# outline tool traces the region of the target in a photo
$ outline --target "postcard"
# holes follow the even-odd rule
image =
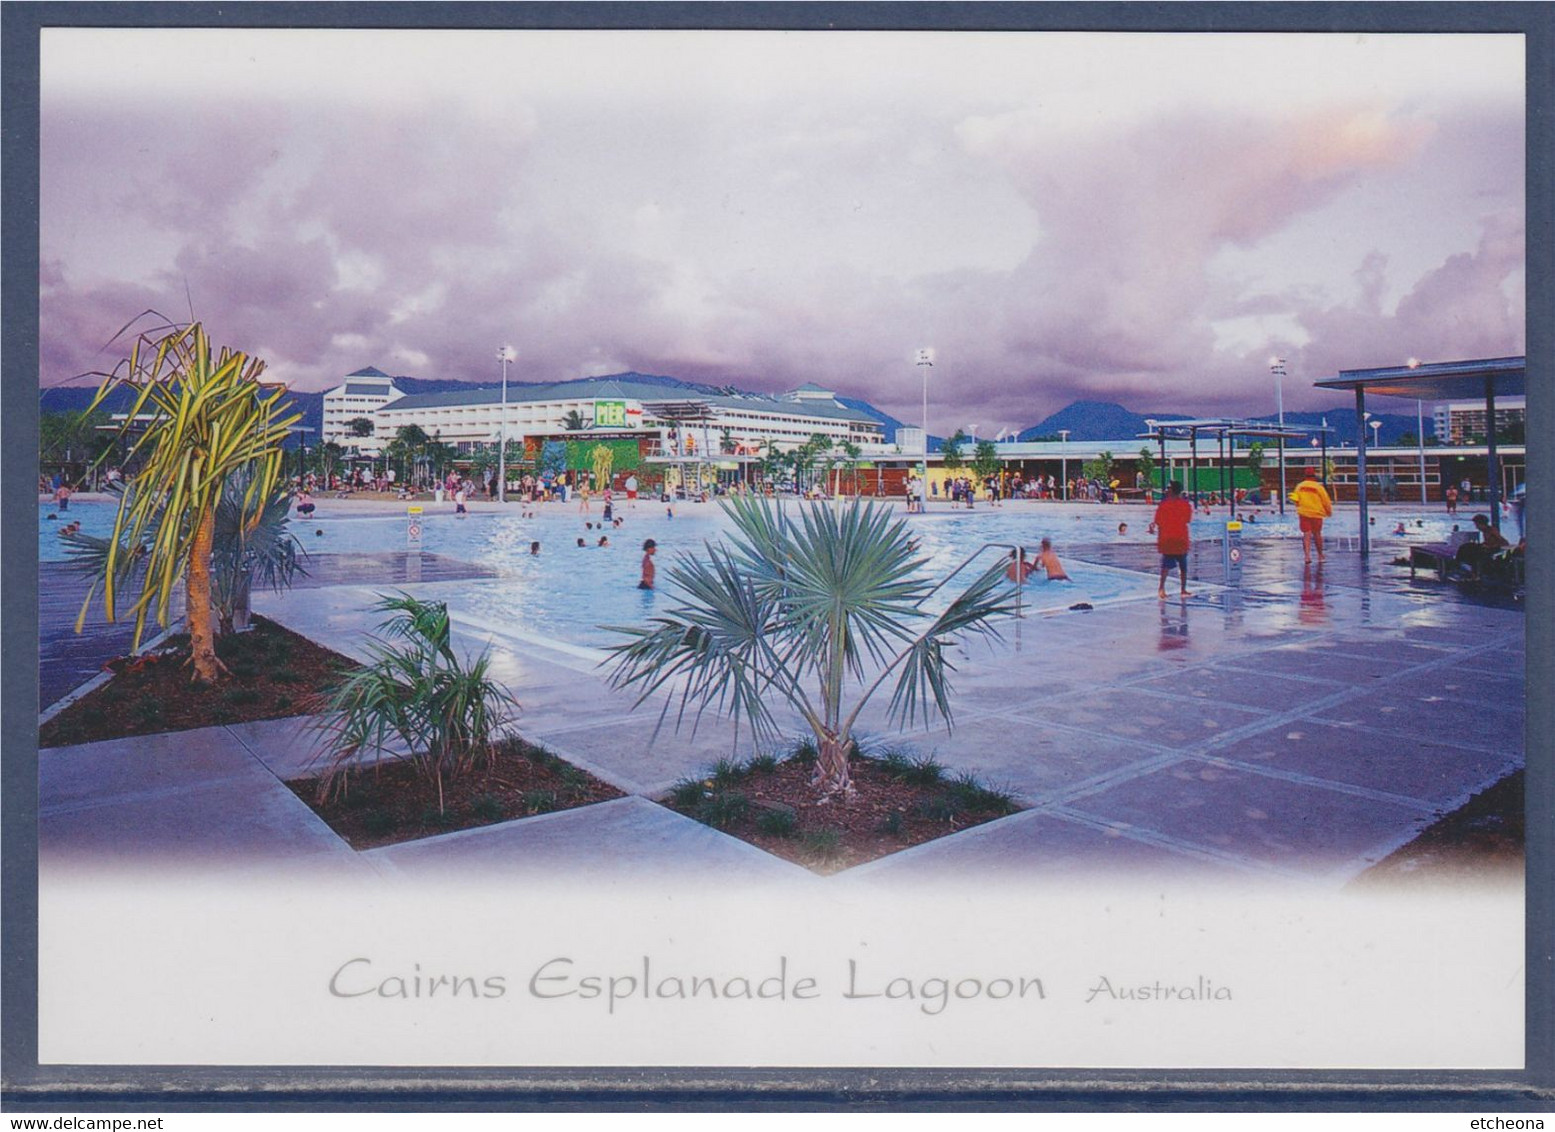
[[[1532,466],[1526,369],[1527,41],[1515,31],[1276,32],[157,26],[42,26],[39,43],[37,1065],[62,1082],[181,1067],[435,1071],[882,1070],[1269,1075],[1418,1071],[1516,1083],[1528,1068],[1525,843],[1550,831],[1525,817],[1528,620],[1524,499]]]

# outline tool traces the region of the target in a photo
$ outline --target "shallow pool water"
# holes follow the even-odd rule
[[[436,590],[462,619],[536,637],[594,646],[618,640],[600,626],[639,624],[674,604],[668,576],[678,555],[696,555],[707,541],[720,538],[728,523],[716,504],[678,505],[670,519],[663,504],[639,502],[635,510],[620,507],[621,528],[602,527],[598,505],[585,516],[572,505],[541,506],[534,518],[524,518],[516,505],[511,514],[475,513],[465,518],[454,517],[451,505],[427,504],[422,519],[422,551],[474,564],[494,572],[492,577],[438,584]],[[1073,580],[1072,585],[1033,580],[1022,594],[1029,610],[1065,608],[1079,602],[1098,604],[1153,592],[1156,579],[1145,574],[1087,563],[1070,555],[1070,548],[1100,543],[1153,545],[1143,507],[1049,508],[1033,505],[960,511],[942,509],[908,519],[926,559],[925,573],[938,580],[987,543],[1018,543],[1034,550],[1043,537],[1050,537]],[[407,549],[407,517],[320,502],[320,514],[291,525],[309,554],[372,553]],[[66,520],[80,520],[88,534],[107,534],[115,511],[110,503],[83,502],[51,521],[52,506],[40,506],[40,558],[55,563],[68,557],[57,532]],[[1379,544],[1405,542],[1390,537],[1392,528],[1402,517],[1414,542],[1443,538],[1452,524],[1442,516],[1391,513],[1375,527]],[[1295,518],[1262,515],[1243,529],[1248,540],[1296,537]],[[658,591],[637,590],[643,540],[657,541]],[[941,592],[944,601],[1006,550],[988,550]],[[1220,535],[1223,518],[1194,521],[1193,535],[1200,540]],[[1335,536],[1355,535],[1355,517],[1343,514],[1329,524]],[[529,553],[533,541],[541,543],[539,555]],[[786,502],[790,514],[805,504]],[[1118,523],[1128,522],[1128,532],[1118,535]],[[611,545],[596,545],[603,534]]]

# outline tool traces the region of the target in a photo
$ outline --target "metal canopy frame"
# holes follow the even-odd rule
[[[709,429],[716,416],[712,402],[701,399],[679,399],[642,403],[644,425],[649,418],[674,424],[682,434],[687,426],[700,425],[702,440],[700,449],[694,454],[686,454],[684,438],[677,440],[677,452],[658,460],[650,458],[649,462],[674,465],[677,469],[681,486],[686,487],[689,495],[687,468],[695,468],[698,489],[702,488],[704,468],[719,458],[712,450]]]
[[[1283,483],[1285,460],[1285,439],[1303,437],[1315,432],[1323,434],[1323,473],[1326,481],[1326,455],[1328,427],[1302,427],[1223,418],[1159,420],[1147,419],[1148,431],[1139,435],[1144,439],[1156,439],[1160,445],[1162,467],[1167,468],[1166,441],[1169,433],[1175,433],[1179,439],[1186,434],[1190,445],[1190,480],[1193,486],[1190,495],[1196,506],[1199,497],[1197,471],[1197,441],[1201,431],[1216,438],[1222,495],[1229,501],[1230,514],[1233,519],[1236,513],[1235,490],[1227,490],[1226,442],[1230,440],[1233,457],[1235,438],[1240,437],[1265,437],[1278,439],[1278,463]],[[1279,513],[1284,516],[1286,501],[1282,492],[1278,493]]]
[[[1370,545],[1366,473],[1365,394],[1404,397],[1419,401],[1484,398],[1486,407],[1487,473],[1491,523],[1498,531],[1501,525],[1500,486],[1500,462],[1496,442],[1495,397],[1526,394],[1526,357],[1509,357],[1350,370],[1341,370],[1339,376],[1315,382],[1317,388],[1354,391],[1358,429],[1357,470],[1361,555],[1369,555]]]

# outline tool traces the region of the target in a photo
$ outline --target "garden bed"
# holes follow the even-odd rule
[[[1522,872],[1525,862],[1525,809],[1524,770],[1518,769],[1471,798],[1464,805],[1438,819],[1408,843],[1364,872],[1353,883],[1358,885],[1391,884],[1404,881],[1483,879],[1487,874]]]
[[[424,775],[410,759],[387,760],[352,771],[343,795],[320,803],[318,777],[301,778],[286,782],[293,792],[354,849],[362,850],[589,804],[623,796],[621,791],[537,747],[515,738],[502,741],[492,762],[456,776],[444,775],[441,802],[436,781]]]
[[[215,649],[231,675],[216,685],[193,684],[189,666],[189,641],[186,634],[172,636],[161,646],[138,657],[121,657],[104,666],[115,674],[111,680],[67,706],[40,728],[39,745],[46,748],[147,734],[288,717],[316,710],[322,692],[358,666],[355,662],[261,617],[254,617],[249,632],[218,636]]]
[[[678,812],[826,876],[1004,816],[1020,809],[1009,793],[987,787],[969,775],[953,776],[931,758],[911,758],[890,752],[878,758],[855,755],[849,762],[855,793],[851,798],[824,799],[810,780],[814,772],[814,749],[806,744],[788,759],[760,758],[744,764],[720,762],[707,778],[683,780],[663,802]]]

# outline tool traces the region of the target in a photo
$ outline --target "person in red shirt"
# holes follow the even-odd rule
[[[1168,484],[1165,497],[1155,512],[1153,525],[1157,533],[1157,544],[1161,557],[1158,597],[1164,600],[1166,596],[1166,581],[1172,567],[1176,565],[1180,572],[1182,597],[1192,596],[1187,587],[1187,557],[1190,546],[1189,525],[1194,517],[1191,503],[1183,497],[1181,484],[1174,481]]]

